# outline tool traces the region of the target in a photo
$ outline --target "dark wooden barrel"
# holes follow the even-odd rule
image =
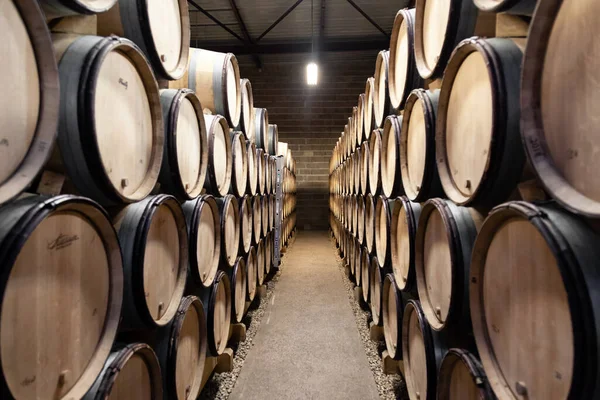
[[[357,222],[356,227],[357,225],[357,231],[356,235],[359,242],[362,246],[364,244],[365,236],[365,203],[364,198],[361,194],[356,197],[357,201],[356,203],[357,209]]]
[[[179,80],[169,82],[169,88],[190,88],[196,92],[204,108],[210,110],[212,114],[223,116],[231,127],[236,127],[239,123],[241,111],[241,99],[240,76],[237,58],[231,53],[222,53],[196,48],[189,48],[189,61],[186,72]],[[136,2],[129,1],[132,6]],[[184,42],[187,46],[190,41]],[[118,0],[123,2],[128,0]]]
[[[0,262],[1,268],[0,300],[3,308],[0,317],[0,397],[4,399],[33,398],[53,399],[80,398],[87,392],[108,356],[117,331],[122,303],[123,281],[123,268],[117,235],[103,209],[96,203],[83,197],[62,195],[56,197],[32,196],[8,204],[0,209]]]
[[[369,176],[368,180],[369,182],[370,193],[374,196],[380,194],[381,190],[381,172],[380,168],[382,148],[382,135],[383,131],[380,129],[374,129],[369,140],[369,151],[370,155]]]
[[[595,173],[600,169],[600,160],[596,153],[597,141],[596,120],[589,107],[597,102],[598,92],[590,82],[598,82],[600,71],[597,57],[590,52],[593,37],[598,33],[596,17],[600,11],[600,3],[593,1],[549,0],[539,2],[531,25],[523,63],[521,101],[521,131],[528,158],[548,193],[566,208],[576,213],[594,218],[600,217],[600,174]]]
[[[263,195],[262,197],[261,195],[261,210],[262,220],[261,218],[262,226],[262,236],[265,237],[269,231],[269,220],[268,197],[267,195]]]
[[[265,167],[263,173],[264,171],[265,178],[264,176],[265,184],[265,194],[267,195],[271,193],[272,193],[272,188],[271,184],[272,182],[271,177],[272,169],[272,165],[270,162],[270,155],[266,153],[263,155],[264,159],[264,163]]]
[[[373,253],[375,246],[375,222],[376,202],[374,198],[370,193],[364,198],[365,202],[365,242],[367,249],[368,253]]]
[[[149,345],[142,343],[135,343],[126,345],[118,344],[108,358],[102,370],[89,391],[83,396],[82,400],[103,400],[107,399],[124,400],[162,400],[164,395],[159,362],[155,353]]]
[[[150,1],[142,0],[118,0],[113,8],[99,14],[97,18],[98,34],[102,36],[114,35],[128,38],[139,46],[151,63],[154,71],[164,79],[173,80],[182,78],[188,69],[188,60],[190,65],[189,69],[193,72],[198,62],[190,53],[190,19],[187,1],[183,0],[169,0],[164,2],[159,6]],[[199,89],[202,88],[204,92],[209,91],[207,86],[195,86],[186,80],[187,85],[177,87],[178,89],[188,87],[198,93],[204,106],[208,106]],[[202,54],[200,62],[213,63],[206,54]],[[106,0],[101,1],[96,3],[106,3]]]
[[[103,0],[99,1],[95,0],[42,0],[40,3],[48,20],[54,19],[63,16],[82,14],[85,15],[90,15],[105,12],[112,8],[118,0]]]
[[[206,178],[208,158],[208,150],[206,129],[202,106],[194,92],[188,89],[168,89],[160,91],[160,99],[163,113],[165,138],[162,164],[159,176],[159,181],[164,192],[171,194],[181,200],[189,200],[197,197],[201,192]]]
[[[277,187],[277,160],[276,156],[272,156],[270,157],[272,166],[271,171],[271,183],[272,193],[276,195]]]
[[[257,280],[258,286],[262,286],[265,280],[265,239],[263,239],[258,242],[256,249],[257,265]]]
[[[436,400],[437,386],[437,376],[440,365],[447,348],[443,334],[432,330],[427,321],[419,302],[415,300],[409,300],[405,306],[402,323],[402,355],[404,366],[404,374],[409,395],[411,400]]]
[[[349,126],[352,131],[352,133],[354,140],[354,145],[353,143],[354,148],[356,148],[360,147],[361,141],[360,130],[359,132],[358,125],[358,108],[357,106],[353,106],[352,111],[352,116],[348,119],[349,123]]]
[[[532,15],[535,9],[538,0],[474,0],[474,3],[480,10],[490,12],[505,12],[510,14],[527,15]]]
[[[229,126],[225,118],[219,115],[204,115],[207,130],[208,140],[208,170],[204,187],[208,193],[218,196],[225,196],[229,190],[232,178],[233,157],[232,153],[231,142],[229,135]]]
[[[402,176],[402,183],[405,194],[410,200],[421,202],[433,197],[440,197],[444,194],[439,177],[436,156],[436,124],[440,90],[429,91],[422,89],[416,89],[411,93],[406,101],[402,123],[402,134],[400,138],[400,172]]]
[[[228,272],[231,288],[231,321],[234,323],[241,323],[244,316],[247,293],[247,279],[246,262],[243,257],[238,257],[232,269]]]
[[[416,67],[414,51],[415,35],[415,20],[416,10],[414,9],[400,9],[396,15],[393,26],[390,44],[388,85],[389,83],[389,94],[391,106],[395,109],[403,109],[407,98],[410,92],[415,89],[423,86],[423,81],[418,72]]]
[[[368,178],[369,176],[370,154],[369,149],[369,143],[366,141],[362,143],[360,151],[361,158],[360,165],[360,172],[361,178],[360,176],[361,183],[362,193],[366,195],[370,190]]]
[[[268,113],[266,108],[254,108],[255,116],[255,143],[257,148],[262,149],[265,153],[268,149],[269,126],[268,117]]]
[[[189,242],[189,272],[195,283],[207,287],[211,285],[216,275],[221,255],[221,225],[219,208],[214,198],[210,195],[201,195],[196,199],[183,203],[182,208],[185,215],[187,226]]]
[[[164,326],[172,320],[178,309],[185,287],[188,265],[188,237],[185,217],[182,208],[177,200],[169,195],[148,196],[140,202],[127,206],[114,216],[113,224],[117,230],[122,253],[125,283],[123,293],[124,297],[120,330],[137,330]]]
[[[378,196],[376,201],[375,216],[375,251],[379,264],[381,268],[389,268],[391,256],[390,234],[391,220],[391,210],[393,209],[395,200],[393,199],[389,199],[383,196]]]
[[[256,250],[255,246],[251,246],[247,254],[245,261],[246,261],[247,281],[247,301],[252,302],[256,295],[257,284],[258,278],[258,262]]]
[[[248,160],[248,168],[247,189],[246,193],[251,196],[255,196],[257,192],[258,180],[258,161],[257,156],[256,145],[252,142],[249,139],[246,143],[246,152]]]
[[[265,173],[266,168],[264,155],[265,153],[262,148],[257,148],[257,161],[258,169],[257,167],[258,181],[258,189],[257,194],[262,195],[266,193],[266,182],[265,178],[266,172]]]
[[[360,261],[358,268],[357,275],[360,275],[360,286],[362,290],[362,295],[364,303],[368,304],[370,297],[370,278],[369,271],[371,264],[371,258],[365,246],[361,246]]]
[[[520,135],[520,105],[519,101],[522,52],[512,39],[495,38],[491,39],[470,38],[461,42],[454,52],[446,69],[440,94],[436,128],[436,150],[439,175],[446,195],[457,204],[490,207],[504,201],[514,190],[522,174],[525,158]]]
[[[600,280],[597,262],[600,256],[600,237],[582,220],[553,204],[539,205],[523,202],[510,202],[494,208],[485,221],[474,245],[470,278],[471,312],[475,337],[480,356],[491,386],[500,399],[539,398],[566,399],[591,399],[600,397],[598,361],[600,357],[600,301],[597,290]]]
[[[265,237],[264,252],[265,252],[264,256],[265,268],[265,276],[268,276],[271,272],[271,271],[273,264],[272,260],[273,248],[272,232],[269,232]]]
[[[149,194],[157,182],[163,157],[164,129],[159,93],[155,77],[145,57],[134,43],[126,39],[114,37],[81,36],[74,40],[70,37],[57,40],[54,44],[59,55],[61,47],[67,46],[60,59],[59,65],[61,104],[58,137],[62,165],[78,192],[105,205],[110,205],[141,200]],[[123,132],[127,132],[128,140],[123,140]],[[81,112],[72,112],[75,106]]]
[[[388,78],[389,66],[389,50],[383,50],[378,53],[375,70],[374,79],[374,93],[373,97],[374,113],[375,127],[382,128],[386,116],[389,114],[391,107],[389,92]]]
[[[437,400],[496,400],[494,393],[490,387],[484,370],[479,360],[472,354],[466,350],[455,348],[449,350],[444,357],[438,374],[437,393]]]
[[[0,50],[0,56],[2,60],[2,72],[0,76],[0,87],[11,93],[0,100],[0,123],[3,127],[0,136],[0,205],[16,197],[29,186],[51,155],[59,118],[59,77],[51,40],[44,17],[36,0],[15,0],[3,3],[1,12],[3,20],[0,32],[4,38],[11,38],[9,43]]]
[[[260,196],[252,196],[252,214],[253,236],[253,243],[257,245],[262,236],[262,211],[261,200]]]
[[[220,217],[221,245],[221,265],[225,267],[233,267],[237,258],[240,239],[240,224],[239,205],[237,199],[232,195],[227,195],[224,197],[215,199],[219,209]]]
[[[364,117],[366,102],[366,98],[364,93],[359,95],[357,109],[356,124],[357,134],[359,137],[360,144],[367,140],[366,135],[364,131]]]
[[[460,41],[474,35],[478,14],[478,10],[471,0],[449,0],[441,2],[434,0],[416,0],[415,29],[415,54],[417,69],[422,78],[429,78],[433,79],[441,77],[452,52]]]
[[[351,271],[355,279],[355,282],[358,287],[361,287],[362,277],[361,263],[362,259],[362,247],[356,238],[354,240],[354,257],[352,261]]]
[[[169,399],[180,400],[193,399],[197,397],[201,389],[201,382],[204,370],[207,348],[207,338],[206,317],[202,302],[195,296],[187,296],[182,299],[175,317],[171,323],[160,332],[156,352],[162,372],[164,393]]]
[[[358,228],[359,224],[358,222],[359,218],[358,209],[358,196],[360,195],[352,195],[351,200],[352,223],[352,225],[351,230],[355,238],[358,238]]]
[[[363,118],[365,136],[365,140],[369,141],[371,133],[375,129],[374,112],[374,104],[375,82],[374,77],[367,78],[365,89],[365,98]]]
[[[252,206],[251,197],[247,195],[239,199],[239,223],[240,231],[239,250],[239,254],[246,255],[248,252],[252,244],[253,228],[253,213]]]
[[[218,271],[212,286],[201,290],[199,294],[206,314],[207,322],[207,333],[208,355],[215,357],[223,353],[227,345],[229,334],[232,315],[231,288],[230,278],[222,271]]]
[[[385,118],[382,136],[381,170],[381,178],[382,194],[389,198],[395,197],[399,195],[404,194],[400,164],[400,147],[401,139],[404,134],[402,131],[402,124],[403,118],[400,116],[391,115]]]
[[[383,271],[379,266],[376,256],[372,256],[370,261],[369,272],[369,301],[372,319],[374,324],[381,326],[383,325],[382,299],[383,293],[383,287],[385,275]]]
[[[276,124],[269,124],[268,127],[268,133],[266,145],[266,150],[269,155],[277,155],[277,144],[279,141],[278,128]]]
[[[417,229],[417,236],[415,246],[415,260],[416,276],[418,292],[424,312],[431,327],[438,331],[446,328],[458,331],[466,335],[470,334],[471,328],[469,312],[469,272],[473,243],[477,234],[477,226],[468,208],[457,206],[449,200],[431,199],[426,202],[422,208]]]
[[[403,296],[399,290],[392,274],[387,274],[384,280],[382,290],[382,320],[384,329],[384,337],[387,351],[391,358],[395,360],[401,360],[403,347],[402,342],[402,325],[405,303]]]
[[[391,211],[390,242],[391,250],[391,266],[395,281],[399,289],[403,291],[412,293],[416,292],[415,251],[415,247],[417,232],[417,228],[421,211],[421,205],[415,202],[411,202],[407,197],[403,196],[396,199],[393,204]]]
[[[241,93],[241,114],[239,122],[236,129],[243,132],[247,140],[254,143],[255,139],[255,117],[252,84],[249,79],[241,79],[240,83]]]
[[[362,158],[360,145],[355,151],[353,158],[354,183],[354,193],[358,195],[363,193],[367,191],[361,186],[361,176]]]
[[[229,192],[237,197],[243,197],[246,192],[248,173],[248,156],[246,150],[246,145],[243,133],[239,132],[230,132],[232,163],[232,171]]]

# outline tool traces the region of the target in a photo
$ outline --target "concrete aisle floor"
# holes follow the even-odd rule
[[[255,344],[246,359],[229,400],[248,399],[379,399],[373,375],[370,369],[340,273],[337,267],[337,259],[328,236],[326,232],[300,232],[294,244],[284,259],[283,271],[254,340]]]

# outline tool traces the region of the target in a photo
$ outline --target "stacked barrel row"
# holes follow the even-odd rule
[[[600,240],[597,232],[600,201],[596,176],[598,137],[594,129],[600,54],[591,50],[588,41],[600,39],[600,29],[592,21],[600,12],[600,4],[592,0],[497,1],[477,0],[417,0],[415,9],[401,9],[396,16],[389,50],[378,54],[376,68],[333,151],[330,166],[331,229],[353,279],[369,307],[374,324],[383,326],[387,356],[402,362],[410,399],[599,399],[600,311],[598,263]]]
[[[186,0],[151,2],[136,0],[8,0],[0,5],[0,31],[9,39],[0,49],[0,84],[12,94],[0,102],[0,262],[2,270],[0,329],[0,399],[194,399],[200,392],[206,357],[218,357],[228,345],[231,323],[241,323],[250,302],[273,269],[276,218],[281,217],[276,196],[278,129],[269,122],[266,108],[254,108],[251,83],[240,76],[235,55],[189,48],[190,30]]]
[[[283,220],[282,224],[280,245],[282,248],[286,247],[290,244],[290,240],[295,231],[296,225],[296,205],[297,197],[296,162],[292,155],[291,149],[289,149],[288,144],[280,142],[279,147],[278,154],[283,156],[282,197],[282,216]]]

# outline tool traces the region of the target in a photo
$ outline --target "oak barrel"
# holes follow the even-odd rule
[[[415,21],[416,9],[400,9],[395,17],[390,44],[389,63],[389,74],[388,78],[390,102],[393,109],[403,109],[407,98],[410,92],[417,88],[422,87],[423,81],[418,72],[416,65],[414,52],[415,42]]]
[[[190,19],[187,0],[163,0],[159,2],[144,0],[118,0],[114,6],[105,12],[99,14],[97,18],[98,34],[102,36],[115,35],[128,38],[138,45],[150,61],[155,72],[163,78],[169,80],[173,80],[182,78],[187,69],[190,55]],[[189,87],[201,95],[195,86],[185,85],[177,88]],[[205,101],[201,98],[202,105],[206,106]],[[107,2],[102,0],[98,3]]]
[[[364,197],[365,203],[365,242],[367,249],[369,253],[373,253],[375,250],[375,223],[376,201],[374,197],[370,194]]]
[[[383,50],[378,53],[374,77],[374,90],[373,97],[375,128],[382,128],[385,117],[389,114],[391,106],[389,92],[388,78],[389,64],[389,50]]]
[[[269,232],[265,237],[264,252],[265,252],[264,256],[265,268],[265,276],[269,275],[273,266],[272,258],[273,252],[273,233]]]
[[[213,196],[209,195],[201,195],[196,199],[183,203],[182,208],[185,214],[188,232],[189,244],[189,272],[196,285],[200,284],[205,287],[209,287],[212,283],[216,275],[218,268],[221,255],[221,240],[220,215],[218,206]]]
[[[240,227],[239,254],[245,255],[249,250],[252,244],[253,228],[253,211],[252,206],[251,197],[246,195],[239,199],[239,225]]]
[[[474,3],[480,10],[490,12],[505,12],[510,14],[527,15],[532,15],[535,9],[538,0],[474,0]]]
[[[262,236],[262,207],[261,200],[260,196],[252,196],[252,214],[253,236],[253,243],[257,245]]]
[[[270,155],[266,153],[262,156],[264,157],[264,162],[265,168],[263,172],[264,172],[265,178],[264,176],[265,182],[265,194],[269,194],[272,193],[272,188],[271,183],[272,185],[271,174],[272,166],[270,162]]]
[[[358,195],[366,192],[366,188],[362,188],[361,181],[361,173],[362,159],[361,148],[359,145],[356,149],[352,159],[353,164],[354,178],[354,193]]]
[[[255,246],[251,246],[247,254],[245,261],[246,261],[247,281],[247,301],[252,302],[256,295],[257,284],[258,278],[258,262],[256,250]]]
[[[265,239],[263,239],[258,242],[256,249],[257,267],[257,282],[258,286],[262,286],[264,282],[265,278]]]
[[[266,152],[270,155],[277,155],[277,144],[279,140],[278,127],[276,124],[269,124],[268,127],[268,133],[266,145]]]
[[[387,268],[390,266],[391,250],[390,239],[391,215],[391,211],[394,206],[395,200],[393,199],[389,199],[383,196],[379,196],[376,198],[375,219],[375,250],[379,264],[381,268]]]
[[[76,39],[62,39],[68,43],[55,42],[56,46],[68,45],[59,62],[60,88],[60,117],[58,139],[62,162],[67,173],[79,193],[106,205],[138,201],[146,197],[154,187],[159,175],[163,156],[164,134],[163,119],[157,82],[147,60],[136,45],[127,39],[112,37],[83,36]]]
[[[246,152],[248,160],[248,167],[247,190],[247,194],[252,196],[256,195],[257,191],[258,181],[258,161],[257,156],[256,145],[252,142],[249,139],[246,143]]]
[[[45,400],[81,398],[91,386],[108,356],[117,331],[122,304],[123,278],[122,260],[117,236],[104,210],[94,202],[82,197],[64,195],[51,198],[34,196],[13,202],[0,209],[0,264],[2,268],[0,291],[1,306],[0,323],[0,398],[38,399]]]
[[[366,97],[364,93],[359,95],[358,102],[356,118],[356,127],[359,145],[363,143],[367,138],[364,129],[364,116],[366,104]]]
[[[509,202],[495,208],[487,217],[474,245],[470,278],[470,307],[475,337],[480,356],[491,386],[499,399],[545,398],[550,399],[591,399],[600,397],[599,377],[600,341],[600,301],[597,288],[600,284],[600,274],[596,265],[600,255],[600,237],[582,220],[553,204],[539,205],[523,202]]]
[[[269,131],[268,112],[266,108],[254,108],[255,118],[255,143],[257,148],[263,149],[263,151],[268,151]]]
[[[437,392],[437,400],[494,400],[496,399],[490,386],[480,361],[471,353],[462,349],[455,348],[449,350],[443,358],[438,375]]]
[[[384,280],[382,290],[382,314],[384,337],[387,351],[391,358],[395,360],[402,360],[402,325],[405,302],[401,292],[399,291],[393,275],[387,274]]]
[[[363,249],[357,239],[354,239],[354,257],[352,261],[351,271],[352,271],[355,281],[356,285],[361,288],[362,276],[361,264],[362,258],[362,253]]]
[[[372,319],[374,324],[381,326],[383,325],[382,306],[382,302],[383,286],[385,275],[383,271],[379,266],[376,256],[371,257],[368,274],[369,274],[369,301]]]
[[[234,266],[238,253],[240,238],[240,224],[239,205],[237,199],[232,195],[227,195],[224,197],[215,199],[219,209],[220,217],[221,245],[221,265],[226,268]]]
[[[380,168],[382,148],[382,129],[375,129],[372,133],[369,142],[370,161],[368,182],[369,182],[370,193],[374,196],[379,194],[381,190],[381,172]]]
[[[206,181],[204,186],[208,193],[218,196],[223,196],[228,193],[232,179],[233,159],[231,144],[231,140],[229,136],[229,126],[225,118],[219,115],[204,115],[207,131],[208,155],[208,168],[206,177]]]
[[[421,205],[415,202],[411,202],[407,197],[403,196],[396,199],[391,210],[390,242],[391,250],[391,266],[394,278],[399,290],[407,292],[416,292],[415,251],[415,247],[417,232],[417,228],[421,211]]]
[[[0,69],[0,85],[7,94],[0,101],[0,123],[3,127],[0,136],[0,205],[17,196],[28,187],[50,156],[55,138],[59,115],[59,77],[51,41],[44,17],[37,1],[31,0],[4,1],[0,7],[0,33],[2,37],[11,39],[5,41],[0,51],[2,62]]]
[[[247,79],[241,79],[240,83],[241,93],[241,115],[236,129],[242,131],[244,134],[246,139],[253,143],[255,140],[255,118],[253,94],[251,82]]]
[[[120,330],[139,330],[164,326],[172,320],[176,313],[183,295],[186,281],[188,264],[188,239],[185,216],[179,202],[171,195],[158,195],[149,197],[139,202],[127,206],[114,216],[113,224],[117,230],[123,258],[124,282],[124,296]]]
[[[365,137],[368,142],[372,131],[376,128],[375,123],[374,104],[375,86],[375,82],[374,77],[367,78],[365,89],[365,98],[363,118]]]
[[[261,195],[261,211],[262,219],[261,217],[262,229],[262,236],[265,237],[269,231],[269,210],[268,197],[267,195],[263,195],[262,197]]]
[[[41,0],[40,3],[47,19],[49,20],[64,16],[81,14],[88,15],[99,13],[107,11],[115,5],[118,0]]]
[[[107,399],[116,400],[163,400],[163,390],[160,365],[156,355],[149,345],[142,343],[134,343],[125,345],[119,344],[110,355],[103,368],[88,393],[83,396],[82,400],[103,400]]]
[[[229,192],[237,197],[243,197],[246,191],[248,174],[248,157],[243,133],[239,132],[231,132],[229,134],[231,142],[232,166],[231,182],[230,185]]]
[[[159,180],[163,191],[183,200],[189,200],[197,197],[202,191],[206,176],[208,159],[208,151],[206,127],[201,104],[194,92],[188,89],[167,89],[160,91],[160,98],[164,120],[164,133],[165,137],[163,157]]]
[[[366,141],[362,143],[360,151],[360,161],[359,165],[360,169],[360,177],[361,183],[360,185],[362,189],[363,194],[367,194],[370,190],[368,178],[369,178],[369,167],[371,160],[370,161],[369,143]]]
[[[207,333],[208,355],[216,357],[223,353],[227,345],[230,329],[232,315],[231,288],[230,280],[227,275],[222,271],[218,271],[214,281],[211,287],[201,290],[199,294],[206,313],[207,321]]]
[[[365,203],[364,198],[361,194],[356,197],[356,201],[357,213],[356,211],[357,219],[357,225],[356,223],[357,229],[356,236],[360,244],[364,244],[365,236],[364,231],[365,233]]]
[[[397,196],[404,193],[402,181],[402,177],[400,167],[400,147],[401,138],[405,133],[401,130],[403,117],[399,116],[391,115],[385,119],[382,136],[381,169],[381,178],[382,194],[389,198]]]
[[[188,69],[180,80],[169,82],[169,88],[189,88],[196,92],[204,108],[224,117],[230,126],[235,127],[239,124],[241,109],[240,75],[237,58],[231,53],[222,53],[190,47]]]
[[[247,278],[246,263],[244,257],[238,257],[233,268],[229,271],[231,290],[231,321],[234,323],[241,323],[244,316],[247,293]]]
[[[371,265],[371,258],[368,252],[364,246],[361,246],[361,253],[360,258],[359,271],[357,271],[357,275],[360,275],[360,286],[362,290],[362,297],[365,304],[368,304],[370,297],[370,277],[369,272]]]
[[[402,123],[402,134],[400,138],[400,167],[403,188],[406,195],[410,200],[420,202],[435,197],[442,197],[443,191],[438,172],[436,157],[436,124],[440,90],[429,91],[422,89],[417,89],[411,92],[406,102]]]
[[[436,128],[436,159],[441,183],[447,196],[457,204],[490,207],[504,201],[514,190],[522,174],[525,158],[520,136],[520,105],[519,101],[522,52],[512,39],[495,38],[491,39],[470,38],[461,42],[455,50],[446,69],[439,99]]]
[[[257,194],[262,195],[266,193],[266,171],[265,173],[266,168],[264,155],[265,155],[264,149],[258,147],[257,152],[257,161],[258,189]]]
[[[272,233],[275,228],[275,224],[276,212],[275,208],[276,204],[276,195],[272,194],[268,196],[269,202],[269,226]]]

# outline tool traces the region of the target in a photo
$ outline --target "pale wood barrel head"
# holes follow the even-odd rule
[[[399,144],[398,139],[400,135],[400,132],[396,132],[396,128],[400,127],[402,123],[392,122],[392,118],[396,117],[387,117],[384,123],[384,129],[382,139],[381,170],[381,174],[382,190],[385,195],[390,197],[394,189],[394,185],[396,178],[396,174],[401,173],[396,167],[398,155],[397,149]]]
[[[231,316],[231,301],[230,282],[226,275],[222,275],[220,280],[218,281],[214,300],[213,327],[214,331],[215,345],[218,353],[221,354],[224,350],[226,348],[229,335]]]
[[[269,218],[268,201],[268,197],[266,196],[261,196],[261,201],[262,229],[262,233],[265,238],[269,230]]]
[[[493,399],[491,393],[487,393],[488,397],[483,397],[482,390],[485,384],[484,377],[478,376],[474,376],[472,371],[464,361],[452,352],[448,352],[445,357],[440,369],[440,376],[438,384],[438,400],[470,400]],[[489,386],[486,388],[489,390]]]
[[[147,235],[144,256],[143,283],[146,303],[149,313],[155,321],[161,320],[175,301],[178,305],[181,298],[176,295],[180,276],[180,237],[176,218],[170,207],[165,204],[161,204],[153,216]]]
[[[117,49],[106,55],[99,69],[94,98],[96,140],[102,164],[106,174],[115,190],[123,197],[133,197],[146,182],[153,163],[155,142],[154,123],[147,86],[135,62],[123,52]]]
[[[227,96],[226,100],[226,104],[228,112],[231,117],[231,122],[233,126],[237,126],[239,122],[241,110],[240,75],[237,60],[233,54],[229,54],[226,59],[225,74],[226,83],[225,81],[225,91]]]
[[[252,239],[253,228],[252,221],[252,206],[248,197],[247,197],[240,200],[241,204],[240,211],[240,221],[241,233],[240,238],[242,242],[243,246],[244,253],[248,251],[251,245]]]
[[[408,391],[411,400],[428,399],[428,372],[426,348],[426,341],[424,337],[424,333],[421,329],[421,322],[418,317],[416,309],[409,303],[404,312],[402,339],[406,341],[403,345],[404,372]]]
[[[450,9],[452,2],[448,0],[417,0],[417,11],[416,24],[417,28],[416,37],[416,48],[417,64],[422,77],[428,77],[425,72],[431,73],[437,67],[443,48],[447,33],[450,15]],[[424,66],[419,66],[420,62]]]
[[[398,312],[402,313],[402,310],[397,310],[397,303],[396,299],[398,294],[394,286],[395,286],[387,276],[383,288],[383,315],[384,337],[386,345],[386,348],[392,356],[396,355],[399,346],[398,339],[398,332],[400,327],[398,325]]]
[[[200,277],[204,286],[209,286],[213,281],[217,270],[220,254],[219,225],[219,215],[215,213],[215,209],[207,202],[202,207],[198,221],[196,251],[196,256]]]
[[[375,244],[377,257],[379,261],[379,265],[383,268],[387,260],[388,245],[389,239],[388,235],[389,233],[389,224],[387,199],[380,197],[377,200],[376,211],[375,215],[376,221],[375,227],[376,233]]]
[[[243,318],[245,306],[247,290],[246,269],[246,265],[245,260],[240,256],[237,261],[237,266],[235,269],[235,286],[233,294],[233,300],[235,307],[235,311],[234,320],[237,322],[241,322]]]
[[[409,178],[406,182],[403,178],[403,184],[409,198],[416,198],[422,188],[426,162],[427,140],[425,116],[425,111],[421,100],[417,99],[413,105],[410,112],[408,130],[405,134],[407,135],[406,144],[406,162],[402,165],[407,169],[405,176]]]
[[[0,347],[3,373],[11,393],[15,398],[48,400],[64,396],[71,390],[94,360],[105,332],[111,300],[111,267],[103,239],[86,215],[70,211],[59,211],[53,213],[39,223],[23,246],[12,267],[2,301]]]
[[[258,169],[256,153],[256,146],[250,141],[248,141],[246,150],[247,154],[248,164],[248,194],[252,196],[256,194],[257,189],[258,177]]]
[[[253,227],[254,243],[259,243],[262,231],[262,223],[261,218],[262,210],[261,206],[260,197],[254,196],[252,201],[253,215]]]
[[[370,281],[371,277],[370,276],[369,271],[371,264],[369,255],[365,248],[361,246],[362,250],[361,249],[361,254],[359,268],[360,266],[361,283],[362,293],[364,302],[368,304],[370,293]]]
[[[377,57],[374,79],[374,95],[373,99],[374,103],[375,123],[377,127],[381,127],[388,110],[385,109],[387,84],[388,64],[385,59],[387,51],[380,51]]]
[[[407,284],[410,269],[411,259],[411,233],[410,233],[408,217],[405,207],[400,207],[400,210],[396,212],[392,220],[391,237],[391,246],[392,268],[395,280],[400,288],[402,288]]]
[[[232,147],[233,161],[233,172],[235,176],[235,184],[236,186],[235,191],[237,195],[243,195],[247,186],[248,164],[248,158],[246,152],[246,147],[243,141],[243,137],[241,133],[234,135],[231,147]]]
[[[222,193],[226,192],[229,181],[227,171],[232,169],[229,165],[231,158],[227,153],[231,154],[231,150],[227,143],[229,134],[221,123],[213,123],[211,126],[214,135],[212,152],[211,157],[213,163],[215,176],[219,191]]]
[[[367,248],[370,253],[373,248],[375,240],[375,234],[374,230],[375,226],[375,206],[373,196],[370,194],[365,197],[365,232]]]
[[[370,307],[373,320],[375,324],[381,324],[381,302],[382,291],[382,287],[381,272],[376,257],[372,257],[370,261],[369,270],[368,272],[369,276],[369,291]]]
[[[0,99],[0,124],[2,128],[0,135],[0,184],[4,183],[18,169],[29,150],[35,136],[41,104],[39,76],[35,52],[26,26],[14,1],[3,1],[0,5],[0,35],[6,39],[0,50],[0,56],[3,61],[0,70],[0,85],[7,94]]]
[[[249,251],[246,259],[247,281],[247,300],[251,301],[255,298],[257,285],[258,273],[258,262],[255,247],[251,247]]]
[[[184,2],[177,0],[164,0],[162,1],[150,1],[146,3],[150,30],[156,50],[164,68],[169,74],[175,71],[179,66],[181,57],[184,50],[183,42],[184,30],[190,27],[184,27],[182,22],[183,14],[187,15],[188,12]],[[185,9],[182,10],[182,4]]]
[[[201,381],[203,372],[206,352],[206,337],[205,316],[200,301],[196,300],[186,311],[179,333],[175,368],[175,382],[177,399],[183,400],[197,397],[200,390]]]
[[[188,194],[198,187],[204,183],[200,180],[201,176],[202,154],[202,143],[200,135],[205,134],[201,130],[198,120],[198,116],[196,110],[189,99],[185,98],[181,102],[177,123],[177,136],[176,140],[177,152],[177,161],[182,183]]]
[[[239,246],[239,215],[237,209],[237,201],[234,197],[230,197],[230,201],[226,201],[225,206],[224,215],[222,216],[224,225],[223,239],[225,243],[226,254],[229,265],[234,265]]]
[[[411,51],[408,25],[401,11],[399,11],[396,16],[394,22],[390,52],[389,88],[390,97],[393,108],[398,108],[403,101],[402,97],[405,91],[408,76],[409,66],[409,62],[412,56]]]
[[[107,399],[114,400],[148,400],[158,398],[153,393],[153,387],[150,373],[146,362],[142,356],[134,354],[126,363],[118,373],[118,374]]]
[[[371,159],[370,167],[369,172],[369,180],[370,190],[371,194],[376,195],[380,187],[381,177],[380,173],[381,151],[382,151],[381,130],[376,128],[372,133],[369,143],[369,148]]]
[[[257,281],[259,286],[263,285],[265,277],[265,268],[264,245],[264,240],[260,240],[257,246],[256,252],[257,264]]]

